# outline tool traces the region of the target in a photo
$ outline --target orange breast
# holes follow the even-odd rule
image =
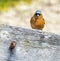
[[[41,19],[37,19],[35,23],[32,19],[31,27],[34,29],[38,29],[42,30],[44,26],[45,22],[45,21]]]
[[[42,28],[44,27],[44,20],[42,19],[37,19],[35,25],[36,26]]]

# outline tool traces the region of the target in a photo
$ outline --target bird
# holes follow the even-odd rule
[[[44,28],[45,22],[45,21],[42,14],[40,10],[37,10],[33,16],[32,17],[30,21],[30,26],[31,24],[32,29],[36,29],[41,30]]]
[[[10,47],[9,47],[11,50],[15,48],[16,44],[15,40],[14,42],[13,40],[10,44]]]

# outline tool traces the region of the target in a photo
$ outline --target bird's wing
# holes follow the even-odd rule
[[[45,21],[43,17],[42,19],[44,20],[44,23],[45,25]]]

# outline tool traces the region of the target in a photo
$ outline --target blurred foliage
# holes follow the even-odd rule
[[[32,0],[0,0],[0,11],[7,11],[7,10],[10,6],[14,7],[21,2],[23,2],[27,4],[30,4]]]

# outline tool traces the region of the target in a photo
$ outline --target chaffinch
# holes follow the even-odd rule
[[[37,10],[33,16],[30,21],[31,27],[34,29],[42,30],[44,27],[45,21],[42,14],[40,10]]]

